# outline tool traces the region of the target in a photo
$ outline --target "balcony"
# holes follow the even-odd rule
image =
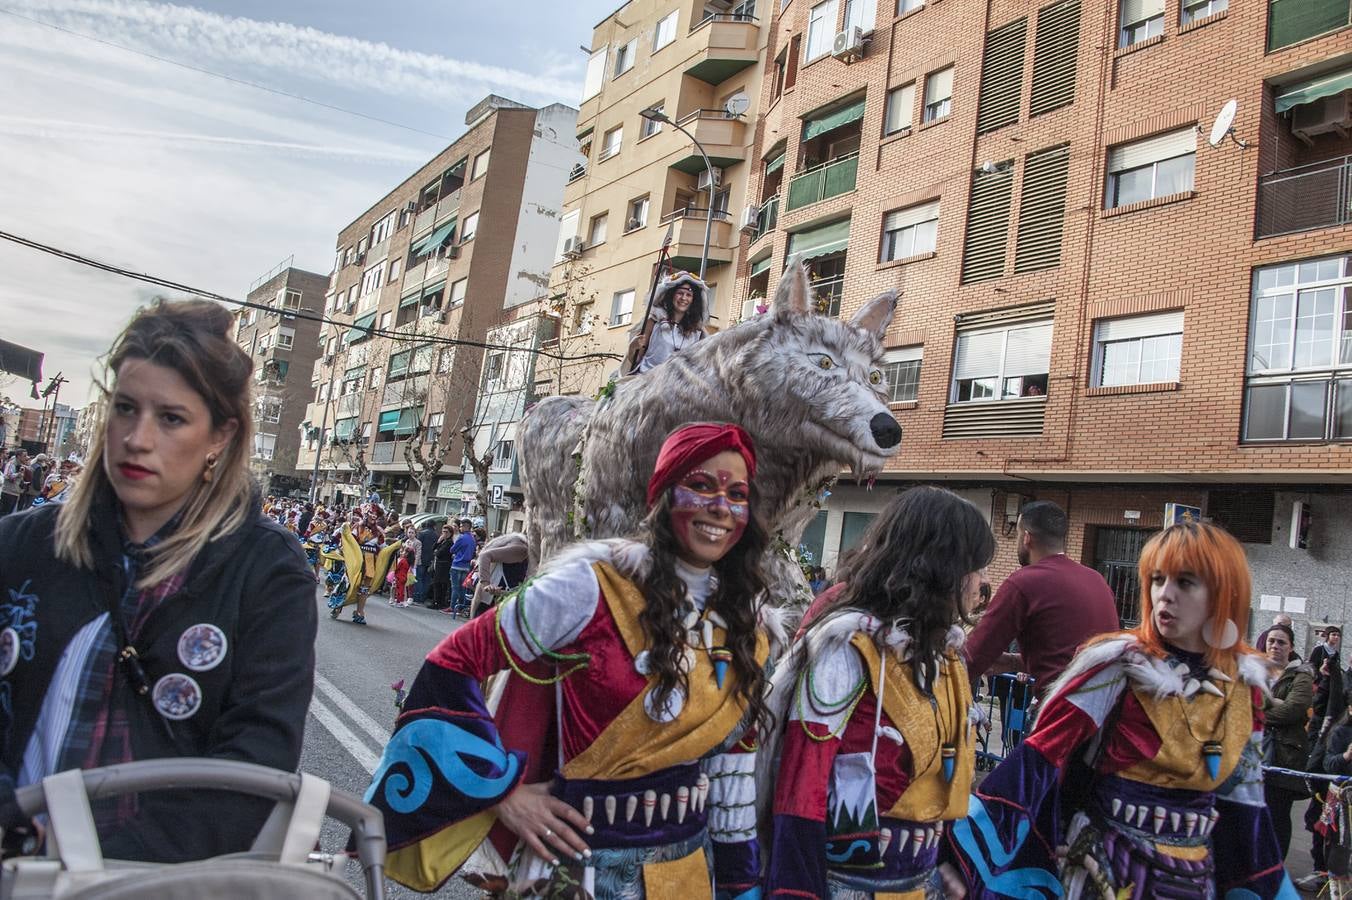
[[[792,211],[854,190],[858,165],[858,152],[820,165],[795,176],[790,181],[787,203],[787,211]]]
[[[1259,239],[1323,228],[1346,225],[1352,222],[1352,155],[1314,163],[1260,177],[1258,192],[1256,235]]]
[[[681,207],[663,216],[660,221],[661,226],[673,225],[672,245],[670,249],[672,263],[675,267],[697,272],[702,252],[706,222],[706,212],[705,208]],[[730,219],[726,211],[714,210],[710,235],[709,266],[725,265],[731,261],[736,244]],[[647,233],[651,240],[655,254],[665,229],[649,229]]]
[[[754,17],[728,14],[716,14],[707,17],[692,27],[689,33],[690,52],[684,73],[712,85],[717,85],[756,63],[759,24]]]
[[[403,449],[406,441],[378,441],[372,445],[370,460],[371,466],[384,465],[404,464]]]
[[[458,212],[462,194],[461,190],[456,190],[440,200],[434,205],[430,205],[419,213],[415,218],[410,238],[416,239],[432,229],[431,228]]]
[[[438,258],[434,256],[425,259],[420,263],[405,270],[401,290],[401,296],[405,296],[430,284],[434,284],[438,279],[444,280],[449,264],[449,258]]]
[[[335,420],[339,418],[346,418],[358,415],[361,409],[361,393],[351,393],[339,397],[334,404],[334,416]]]
[[[745,155],[746,122],[741,118],[731,117],[722,109],[709,109],[699,108],[677,118],[677,123],[687,130],[704,148],[714,166],[725,167],[744,161]],[[692,145],[686,154],[670,164],[670,167],[693,175],[705,171],[703,159]],[[688,143],[684,135],[673,129],[674,139]]]
[[[750,243],[754,243],[767,233],[773,231],[777,227],[779,207],[779,198],[777,195],[772,197],[761,206],[757,216],[754,229],[751,234]]]

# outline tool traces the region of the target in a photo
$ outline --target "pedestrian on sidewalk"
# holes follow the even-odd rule
[[[28,466],[28,455],[26,450],[21,448],[11,453],[6,461],[3,470],[3,475],[0,481],[0,516],[18,511],[23,488],[23,478]]]
[[[1301,770],[1309,754],[1305,727],[1310,710],[1313,694],[1313,670],[1293,655],[1294,633],[1290,626],[1275,622],[1266,632],[1265,653],[1275,667],[1280,667],[1281,674],[1264,700],[1263,762],[1265,766]],[[1289,849],[1292,829],[1292,806],[1305,795],[1303,780],[1286,776],[1267,774],[1265,778],[1265,795],[1284,860]]]
[[[473,534],[471,520],[463,518],[458,521],[459,533],[455,540],[451,549],[451,563],[449,575],[451,595],[450,600],[450,615],[461,616],[469,617],[470,596],[464,582],[469,574],[474,557],[477,551],[477,543]]]
[[[434,547],[433,593],[430,608],[442,611],[450,611],[450,605],[453,550],[456,534],[451,524],[447,524],[442,527],[440,537]]]
[[[420,546],[420,550],[416,570],[416,582],[414,587],[413,602],[419,605],[428,605],[431,589],[431,576],[433,565],[433,556],[437,539],[437,532],[431,520],[426,520],[416,534],[416,538]]]
[[[0,724],[0,825],[7,839],[35,826],[18,816],[12,793],[56,773],[168,757],[216,757],[295,772],[312,692],[316,625],[314,584],[297,541],[263,515],[248,464],[253,451],[252,360],[233,340],[234,322],[228,311],[211,301],[157,302],[139,313],[112,346],[97,420],[106,424],[93,437],[88,470],[66,503],[43,505],[29,514],[0,519],[0,694],[8,700]],[[92,812],[102,851],[108,858],[172,863],[249,850],[272,808],[271,801],[212,791],[172,790],[141,794],[135,802],[95,801]]]

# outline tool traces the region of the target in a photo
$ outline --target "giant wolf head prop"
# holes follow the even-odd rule
[[[551,397],[533,408],[520,425],[519,444],[533,559],[538,561],[579,538],[631,535],[645,514],[645,488],[663,439],[674,429],[692,421],[717,421],[737,423],[749,432],[757,447],[757,512],[769,532],[794,546],[816,511],[810,503],[819,488],[846,466],[861,476],[875,473],[899,447],[902,431],[885,403],[887,383],[881,371],[882,340],[895,312],[897,297],[891,290],[866,303],[848,323],[815,313],[805,267],[795,261],[781,279],[771,312],[703,340],[646,374],[620,379],[611,397],[598,403],[573,397]],[[792,590],[785,564],[770,567],[777,592]]]

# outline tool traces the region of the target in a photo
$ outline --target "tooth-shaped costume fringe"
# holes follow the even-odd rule
[[[659,709],[649,701],[654,679],[639,658],[647,644],[637,617],[645,605],[637,583],[650,563],[645,546],[627,540],[583,544],[558,556],[493,611],[456,630],[429,655],[412,688],[366,797],[384,812],[390,849],[386,872],[396,881],[420,891],[434,891],[476,852],[471,868],[488,869],[466,878],[512,895],[566,891],[575,898],[643,898],[651,884],[687,900],[743,897],[758,890],[760,863],[754,816],[755,736],[746,731],[736,675],[729,669],[719,687],[706,645],[725,646],[723,621],[703,612],[704,601],[716,588],[708,574],[680,571],[691,604],[680,616],[694,615],[687,690]],[[493,808],[519,784],[548,782],[552,794],[587,815],[594,833],[584,836],[592,856],[575,861],[562,852],[559,867],[535,855],[495,821]],[[478,686],[500,672],[492,713]],[[757,658],[766,661],[769,642],[760,634]]]
[[[924,898],[938,890],[937,864],[944,825],[965,815],[974,762],[970,684],[959,654],[962,630],[953,629],[943,660],[919,671],[912,666],[912,640],[902,623],[884,623],[858,610],[842,610],[810,626],[778,667],[772,683],[771,706],[782,729],[774,746],[782,747],[779,761],[761,760],[780,774],[774,789],[773,839],[767,876],[767,893],[782,898],[892,896]],[[952,777],[946,777],[943,748],[954,749]],[[932,684],[919,683],[926,669]]]
[[[983,781],[972,797],[969,815],[949,828],[944,851],[967,880],[969,897],[1156,898],[1210,900],[1224,896],[1296,898],[1285,872],[1264,797],[1261,767],[1262,716],[1255,714],[1271,678],[1265,659],[1251,652],[1239,655],[1235,673],[1208,667],[1201,655],[1174,651],[1167,660],[1148,655],[1130,634],[1103,639],[1082,649],[1046,695],[1032,733]]]

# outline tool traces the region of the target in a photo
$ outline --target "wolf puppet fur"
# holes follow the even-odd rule
[[[795,260],[780,281],[771,312],[696,343],[647,374],[619,379],[610,398],[599,402],[575,397],[550,397],[531,409],[521,424],[518,436],[532,558],[536,563],[578,539],[631,535],[645,515],[645,487],[664,438],[686,422],[736,422],[748,431],[756,445],[758,511],[769,532],[794,547],[817,510],[807,501],[846,466],[862,477],[873,473],[900,447],[901,431],[886,404],[887,383],[881,372],[882,340],[894,315],[898,296],[889,290],[864,305],[848,323],[814,312],[806,267]],[[773,552],[766,566],[777,602],[803,595],[803,578],[790,561]]]

